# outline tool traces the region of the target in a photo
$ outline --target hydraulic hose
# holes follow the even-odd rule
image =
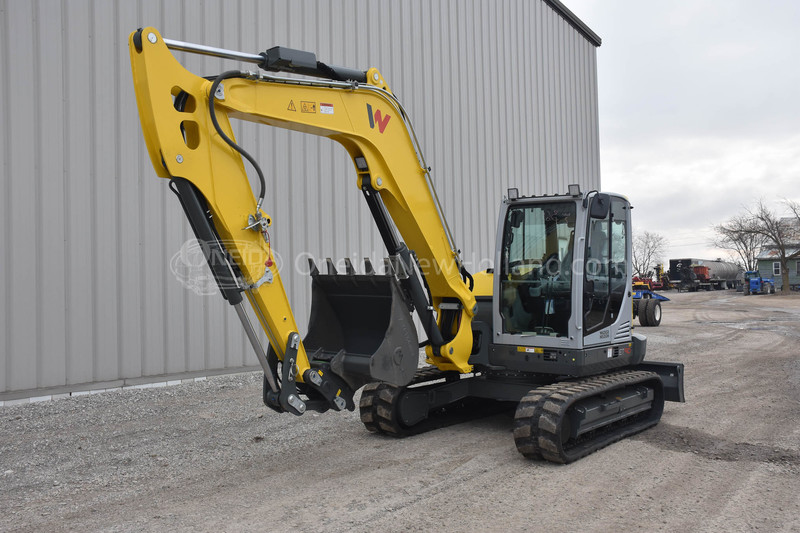
[[[242,73],[237,70],[230,70],[222,73],[215,78],[210,89],[209,100],[209,112],[212,124],[220,137],[232,148],[238,152],[249,161],[256,171],[260,182],[260,191],[256,208],[257,213],[260,209],[265,197],[266,188],[264,175],[257,161],[245,150],[226,135],[219,125],[216,115],[214,103],[216,91],[222,81],[226,79],[237,78],[242,77]]]

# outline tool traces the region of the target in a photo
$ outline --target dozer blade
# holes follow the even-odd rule
[[[414,377],[419,362],[419,352],[417,331],[397,279],[388,266],[386,275],[375,274],[371,266],[367,261],[366,274],[357,275],[348,260],[346,274],[337,274],[332,262],[328,259],[328,274],[320,274],[312,263],[312,303],[308,334],[303,342],[312,362],[329,362],[333,371],[347,382],[354,390],[369,382],[380,381],[400,386],[408,384]]]

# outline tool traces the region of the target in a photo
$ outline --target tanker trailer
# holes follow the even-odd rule
[[[737,264],[720,260],[711,260],[692,258],[670,259],[670,282],[679,288],[691,291],[704,290],[717,290],[735,288],[742,283],[742,270]]]

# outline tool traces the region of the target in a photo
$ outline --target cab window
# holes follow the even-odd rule
[[[616,322],[620,312],[627,287],[627,265],[626,261],[629,238],[627,231],[627,221],[628,213],[627,202],[618,198],[612,198],[608,213],[604,219],[589,219],[584,268],[585,276],[584,299],[584,334],[588,335],[605,328]]]
[[[508,210],[505,222],[501,263],[501,283],[500,312],[503,332],[557,337],[568,336],[569,321],[572,314],[571,296],[574,237],[576,207],[573,202],[553,202],[553,203],[513,207]]]

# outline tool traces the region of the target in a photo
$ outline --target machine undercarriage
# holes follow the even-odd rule
[[[370,383],[364,387],[359,405],[361,421],[369,431],[394,437],[407,437],[449,425],[505,411],[514,412],[513,429],[516,447],[526,458],[546,460],[559,463],[570,463],[623,438],[644,430],[658,423],[662,414],[665,400],[683,401],[682,367],[666,364],[654,363],[632,369],[624,369],[594,376],[553,381],[553,376],[480,373],[464,376],[430,367],[420,369],[411,384],[403,387],[382,383]]]

